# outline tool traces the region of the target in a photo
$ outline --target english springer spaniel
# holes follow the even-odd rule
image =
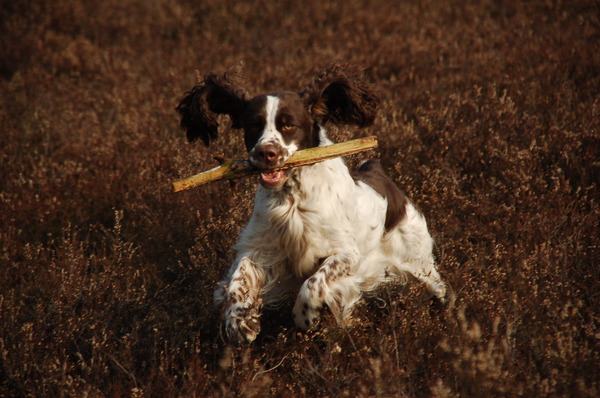
[[[374,291],[381,284],[411,275],[422,281],[443,304],[446,300],[447,287],[437,271],[432,254],[433,243],[425,219],[385,173],[378,161],[367,161],[352,173],[341,158],[284,171],[278,170],[296,150],[332,144],[324,127],[328,123],[364,127],[372,124],[380,102],[369,85],[360,78],[360,74],[347,66],[333,65],[321,73],[300,93],[281,91],[251,97],[236,81],[234,72],[211,74],[184,96],[177,108],[189,142],[200,138],[207,145],[217,137],[217,115],[224,114],[231,118],[233,128],[242,128],[250,163],[261,171],[253,212],[249,223],[243,230],[235,247],[238,255],[214,294],[214,302],[222,308],[225,330],[230,341],[236,343],[252,342],[259,335],[261,308],[276,305],[292,295],[296,295],[293,316],[296,326],[305,330],[315,328],[321,309],[327,306],[340,324],[348,324],[353,308],[363,293]]]

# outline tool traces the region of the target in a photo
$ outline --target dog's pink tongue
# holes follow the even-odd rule
[[[261,172],[261,178],[264,182],[269,183],[275,183],[280,182],[284,175],[284,170],[278,170],[276,171],[265,171]]]

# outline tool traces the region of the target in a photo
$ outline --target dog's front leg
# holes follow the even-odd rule
[[[360,289],[357,280],[351,273],[359,258],[358,251],[351,250],[349,251],[342,251],[338,254],[332,255],[326,258],[318,270],[304,282],[297,297],[293,311],[294,320],[296,325],[303,330],[314,329],[319,316],[320,309],[326,304],[341,325],[346,321],[352,306],[360,296]]]
[[[262,299],[260,293],[264,283],[264,279],[263,274],[259,267],[247,257],[242,257],[237,263],[236,267],[228,280],[221,282],[219,287],[215,292],[215,302],[222,305],[223,311],[224,324],[227,335],[230,342],[238,344],[248,343],[254,341],[260,331],[260,315],[262,304]]]

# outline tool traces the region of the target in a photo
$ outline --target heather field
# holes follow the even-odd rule
[[[101,0],[1,1],[0,14],[0,397],[394,396],[399,397],[597,397],[600,393],[600,6],[595,0],[547,1],[458,0],[278,1]],[[341,329],[326,313],[319,332],[301,333],[294,328],[289,309],[264,313],[260,338],[249,347],[230,347],[224,342],[212,301],[213,289],[233,258],[231,247],[250,214],[256,182],[253,178],[217,183],[174,194],[170,183],[214,166],[211,154],[245,156],[241,134],[223,121],[224,132],[212,148],[186,142],[174,107],[199,76],[220,68],[239,67],[251,94],[281,89],[302,90],[318,71],[334,61],[361,65],[383,100],[375,125],[363,130],[331,129],[337,141],[377,134],[381,147],[346,159],[350,165],[374,156],[428,217],[440,271],[454,288],[457,303],[447,311],[431,305],[427,291],[417,283],[387,286],[357,309],[355,326]]]

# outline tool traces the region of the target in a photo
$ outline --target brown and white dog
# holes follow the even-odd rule
[[[341,325],[349,321],[353,307],[364,293],[373,291],[381,284],[411,275],[424,282],[441,303],[445,302],[447,289],[436,268],[432,253],[433,242],[423,216],[386,175],[377,161],[364,162],[353,174],[340,158],[284,171],[275,171],[297,150],[331,144],[324,127],[327,122],[365,127],[373,123],[380,101],[370,87],[350,68],[334,64],[317,76],[309,86],[300,93],[281,91],[251,97],[235,83],[235,76],[229,73],[211,74],[185,95],[177,108],[189,141],[201,138],[207,145],[217,137],[217,114],[230,115],[233,128],[242,128],[250,162],[261,171],[252,217],[242,232],[235,247],[238,255],[214,294],[215,303],[222,308],[226,332],[231,342],[240,343],[254,341],[260,330],[260,317],[263,306],[276,306],[292,294],[296,296],[293,314],[296,325],[303,330],[315,328],[321,308],[327,306]]]

